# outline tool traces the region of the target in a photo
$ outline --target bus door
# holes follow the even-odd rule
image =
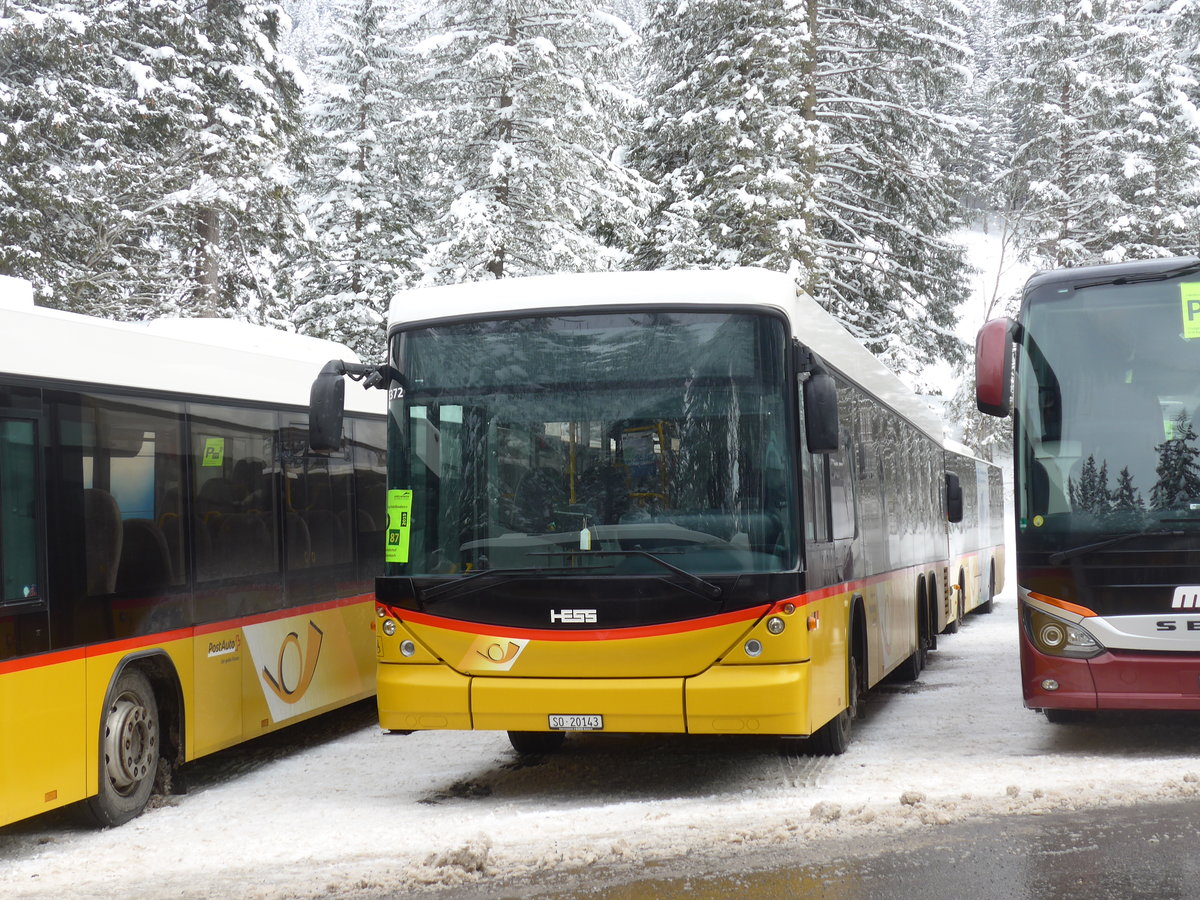
[[[81,660],[56,661],[44,653],[50,649],[43,549],[43,507],[40,492],[40,432],[38,419],[0,415],[0,696],[0,809],[5,810],[0,822],[37,813],[83,796],[85,788],[81,756],[84,746],[83,665]]]

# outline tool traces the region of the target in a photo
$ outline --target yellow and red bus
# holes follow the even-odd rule
[[[0,825],[81,800],[101,825],[118,824],[142,812],[158,778],[193,759],[374,693],[373,577],[382,570],[385,454],[382,398],[357,392],[334,451],[318,455],[307,450],[308,385],[329,355],[350,352],[339,344],[226,320],[198,319],[119,323],[35,307],[28,282],[0,277],[0,577]]]
[[[780,735],[789,746],[826,754],[843,753],[864,692],[891,673],[915,679],[935,638],[948,559],[947,495],[941,423],[933,411],[783,274],[742,270],[536,276],[415,290],[397,296],[390,313],[388,364],[376,369],[330,362],[313,388],[312,435],[336,434],[341,372],[368,378],[389,389],[388,536],[384,575],[377,580],[379,720],[386,730],[473,729],[506,731],[518,752],[552,750],[572,731]]]
[[[946,592],[940,621],[941,631],[955,633],[964,616],[973,612],[987,614],[993,612],[995,595],[1003,590],[1005,573],[1004,496],[1002,472],[1000,467],[977,456],[965,445],[947,440],[945,454],[945,471],[957,481],[963,498],[963,514],[960,520],[950,524],[950,558]]]

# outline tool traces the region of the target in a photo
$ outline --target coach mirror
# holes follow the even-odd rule
[[[964,507],[963,492],[958,474],[945,473],[946,487],[946,511],[947,521],[951,523],[961,523],[964,517]]]
[[[332,360],[325,365],[313,383],[310,394],[309,425],[309,444],[313,451],[320,452],[331,452],[340,450],[342,445],[342,425],[344,406],[345,383],[343,377],[347,367],[341,360]]]
[[[805,419],[806,441],[809,452],[816,454],[828,454],[838,451],[838,412],[836,386],[833,376],[819,368],[814,368],[803,384],[803,396]]]
[[[1007,417],[1010,411],[1011,401],[1012,358],[1011,348],[1012,322],[1007,318],[1000,318],[986,322],[978,332],[976,342],[976,396],[978,409],[985,414],[998,417]]]

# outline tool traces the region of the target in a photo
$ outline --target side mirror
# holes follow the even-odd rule
[[[947,521],[951,523],[959,523],[963,521],[964,515],[964,509],[963,492],[958,474],[946,472],[945,476],[946,486],[946,513]]]
[[[309,425],[309,443],[312,450],[319,452],[339,451],[342,446],[342,427],[344,408],[345,383],[343,376],[347,369],[340,360],[332,360],[325,365],[313,383],[310,394]]]
[[[1000,417],[1008,417],[1011,407],[1011,375],[1012,367],[1011,334],[1012,323],[1007,317],[986,322],[978,333],[976,341],[976,396],[978,409],[985,414]]]
[[[810,453],[825,454],[837,452],[839,443],[838,422],[838,406],[835,380],[831,375],[819,369],[811,372],[803,384],[803,396],[807,447]]]

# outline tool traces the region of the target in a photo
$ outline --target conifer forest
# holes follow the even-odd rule
[[[513,0],[0,0],[0,273],[32,280],[39,304],[108,317],[230,316],[342,340],[368,359],[380,357],[386,308],[398,291],[416,286],[564,271],[756,266],[790,273],[868,347],[901,371],[967,356],[953,328],[967,289],[968,262],[952,234],[965,226],[992,228],[1013,256],[1057,266],[1197,253],[1200,220],[1200,0]]]

